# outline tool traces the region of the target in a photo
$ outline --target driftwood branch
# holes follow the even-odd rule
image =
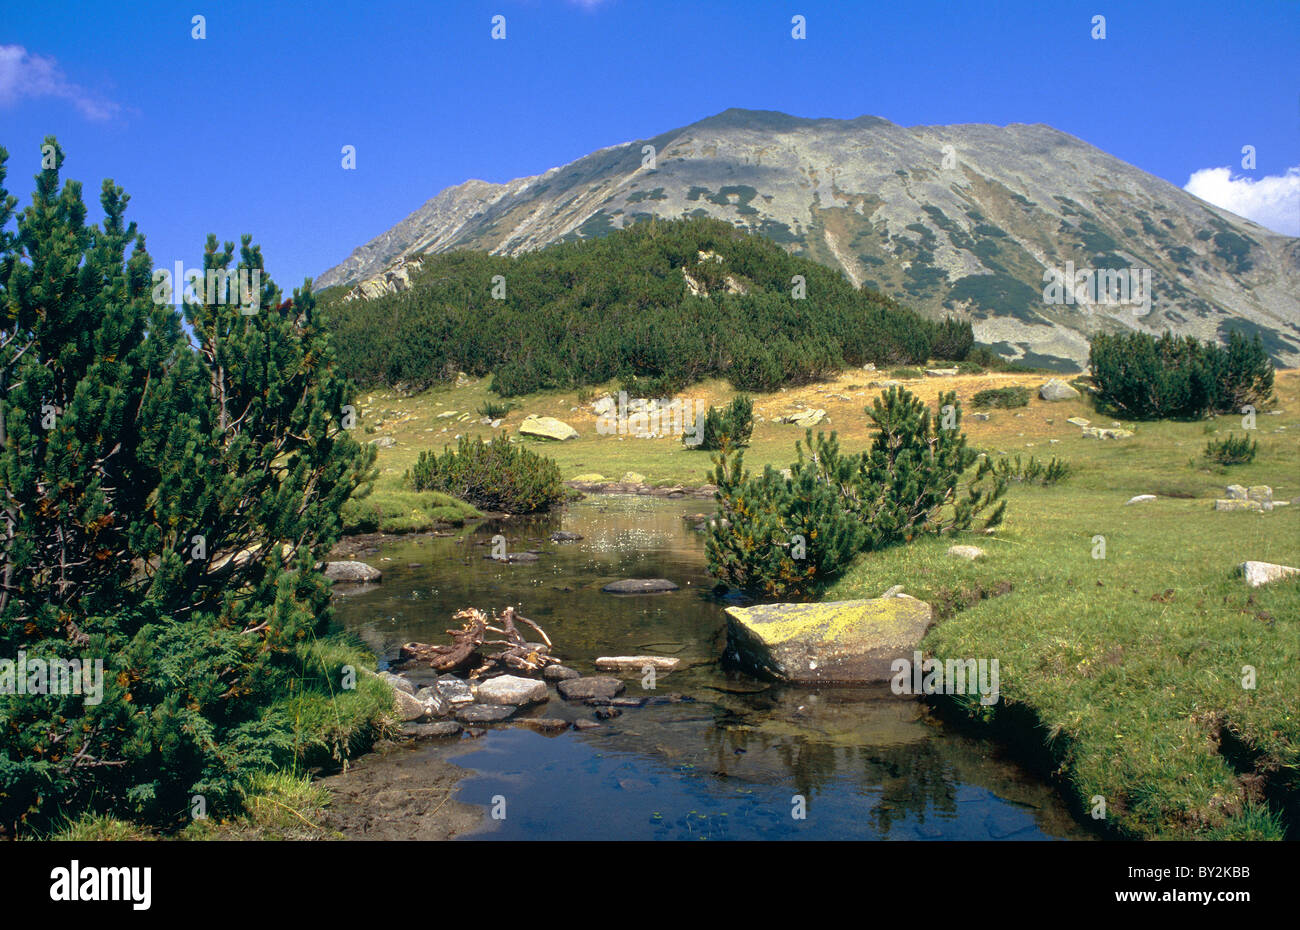
[[[462,622],[460,628],[446,631],[454,641],[446,646],[414,642],[404,644],[399,652],[406,661],[425,663],[435,671],[448,672],[477,663],[468,676],[472,678],[509,671],[535,675],[551,664],[558,664],[560,660],[550,655],[552,644],[545,632],[534,622],[516,613],[514,607],[507,607],[499,617],[492,616],[493,625],[483,612],[471,607],[458,611],[452,618]],[[526,624],[538,633],[543,643],[529,643],[516,627],[516,620]],[[488,633],[499,635],[500,639],[485,639]]]

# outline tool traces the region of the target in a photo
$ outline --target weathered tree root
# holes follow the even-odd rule
[[[452,618],[463,622],[459,629],[446,631],[454,640],[453,644],[440,646],[415,642],[403,644],[399,653],[404,660],[427,663],[434,671],[449,672],[470,665],[472,660],[480,662],[469,674],[470,679],[505,672],[537,674],[550,664],[558,664],[560,660],[550,655],[552,644],[546,633],[533,621],[516,613],[513,607],[507,607],[500,616],[491,618],[501,626],[492,626],[483,612],[475,608],[459,610]],[[543,643],[529,643],[516,627],[516,621],[526,624],[538,633]],[[484,639],[488,632],[505,638],[489,640]],[[483,647],[495,647],[495,651],[486,651]]]

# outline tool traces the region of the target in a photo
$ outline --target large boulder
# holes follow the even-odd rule
[[[932,622],[932,610],[928,603],[905,596],[835,602],[773,604],[727,608],[727,657],[760,677],[800,683],[853,683],[886,681],[892,677],[891,663],[900,658],[909,661]]]
[[[579,434],[576,429],[556,418],[545,416],[530,415],[523,420],[518,430],[521,435],[532,436],[560,441],[578,438]]]
[[[1039,398],[1048,401],[1062,401],[1080,397],[1080,392],[1061,379],[1052,378],[1039,387]]]
[[[1285,578],[1300,576],[1300,568],[1258,561],[1246,561],[1240,565],[1240,571],[1249,586],[1256,587]]]
[[[379,581],[382,577],[381,571],[365,563],[357,561],[334,561],[325,563],[324,572],[326,577],[341,583],[366,583]]]
[[[482,682],[476,687],[475,696],[479,703],[519,706],[548,701],[548,690],[545,682],[513,675],[502,675]]]
[[[415,696],[402,690],[394,689],[393,693],[399,717],[404,722],[409,722],[419,720],[428,716],[430,712],[424,703]]]

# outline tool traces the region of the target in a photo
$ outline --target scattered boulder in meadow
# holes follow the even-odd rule
[[[899,380],[883,380],[871,381],[868,385],[868,389],[888,389],[901,386],[903,382]]]
[[[557,686],[560,695],[567,700],[583,700],[595,698],[611,699],[622,693],[625,689],[623,682],[617,678],[606,676],[594,676],[590,677],[582,677],[560,681]]]
[[[1082,437],[1101,440],[1129,438],[1134,435],[1133,431],[1121,428],[1108,428],[1084,427],[1082,430]]]
[[[1225,490],[1227,499],[1232,500],[1244,500],[1248,499],[1248,492],[1246,487],[1235,484],[1227,486]]]
[[[926,375],[933,377],[949,377],[956,376],[958,372],[958,369],[954,367],[941,369],[937,368],[933,369],[925,369]]]
[[[1142,494],[1133,497],[1126,502],[1126,506],[1141,503],[1151,502],[1156,500],[1158,496],[1151,494]]]
[[[1080,427],[1086,427],[1090,426],[1090,422],[1088,419],[1081,417],[1071,417],[1066,420],[1067,423]]]
[[[727,608],[727,658],[754,674],[783,681],[806,683],[888,681],[892,676],[891,664],[898,658],[910,660],[932,622],[931,605],[903,594],[895,597],[834,602],[770,604]]]
[[[481,682],[475,690],[476,700],[482,704],[505,705],[520,706],[548,701],[549,695],[545,682],[512,675],[503,675]]]
[[[592,413],[598,416],[608,415],[614,412],[616,408],[616,402],[612,396],[606,395],[596,400],[591,406]]]
[[[977,412],[972,414],[972,419],[978,421],[988,421],[990,418],[990,414],[982,412]]]
[[[342,583],[367,583],[379,581],[382,577],[381,571],[365,563],[357,561],[335,561],[325,563],[324,573],[327,578]]]
[[[1216,499],[1214,506],[1214,510],[1223,512],[1240,511],[1248,511],[1261,512],[1265,510],[1265,506],[1262,502],[1249,500],[1235,499]],[[1268,508],[1271,509],[1271,503]]]
[[[1249,586],[1256,587],[1285,578],[1300,576],[1300,568],[1259,561],[1246,561],[1239,566],[1239,570]]]
[[[620,594],[645,594],[669,592],[679,590],[679,585],[665,579],[650,578],[652,579],[625,579],[607,584],[602,589],[605,593]]]
[[[545,416],[529,415],[521,422],[518,432],[523,435],[560,441],[574,439],[579,436],[578,431],[568,424],[554,417]]]
[[[1063,380],[1052,378],[1039,387],[1039,397],[1046,401],[1062,401],[1081,397],[1080,392]]]
[[[392,437],[386,436],[382,436],[370,441],[370,444],[381,449],[392,448],[395,444],[395,439]]]
[[[973,561],[985,556],[986,552],[982,548],[971,545],[953,545],[947,549],[947,555]]]
[[[809,408],[797,411],[775,418],[775,422],[796,425],[803,427],[811,427],[821,424],[826,418],[826,410],[819,408]]]
[[[1271,503],[1273,498],[1273,491],[1271,486],[1252,486],[1247,489],[1247,499],[1264,503]]]
[[[646,479],[645,475],[637,472],[629,471],[624,474],[620,480],[620,483],[629,484],[643,484]]]

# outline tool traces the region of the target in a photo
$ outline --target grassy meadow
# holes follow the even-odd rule
[[[1064,459],[1073,467],[1068,481],[1049,487],[1011,485],[1007,522],[991,537],[927,539],[862,557],[824,595],[829,599],[877,596],[894,584],[934,604],[940,618],[924,644],[937,657],[999,659],[1003,700],[992,714],[976,705],[969,714],[1005,732],[1050,767],[1084,818],[1105,803],[1104,831],[1126,837],[1278,838],[1284,831],[1279,805],[1293,805],[1300,786],[1300,583],[1284,582],[1250,590],[1234,571],[1245,559],[1300,564],[1300,503],[1268,513],[1214,512],[1212,502],[1229,483],[1271,485],[1278,501],[1300,497],[1300,371],[1277,374],[1278,415],[1260,413],[1257,422],[1258,458],[1248,466],[1209,465],[1202,454],[1208,439],[1242,431],[1239,416],[1192,422],[1123,422],[1136,436],[1120,440],[1088,440],[1066,419],[1080,416],[1106,428],[1118,422],[1095,412],[1087,398],[1047,404],[1036,397],[1043,375],[989,373],[908,381],[905,386],[933,406],[943,390],[956,390],[964,403],[964,427],[973,446],[994,453]],[[402,398],[388,391],[362,394],[359,425],[368,440],[390,435],[394,445],[379,450],[379,476],[371,501],[411,520],[444,513],[455,522],[471,515],[446,499],[407,490],[402,477],[421,450],[452,444],[455,436],[497,433],[479,422],[478,406],[494,397],[482,380]],[[527,440],[559,463],[565,479],[598,474],[611,481],[636,471],[652,486],[705,484],[711,456],[670,440],[599,435],[588,403],[571,391],[526,396],[500,426],[513,432],[526,414],[554,415],[578,429],[580,438],[562,443]],[[828,382],[754,396],[756,422],[746,464],[787,466],[803,429],[772,421],[803,406],[824,408],[846,451],[858,451],[870,441],[864,409],[878,392],[865,385],[888,374],[854,370]],[[1029,407],[991,410],[987,421],[973,420],[969,400],[978,390],[1022,384],[1034,391]],[[734,394],[725,382],[705,382],[679,396],[721,405]],[[945,555],[952,542],[975,542],[987,555],[973,562]],[[1255,669],[1255,688],[1242,687],[1244,665]],[[1157,494],[1154,502],[1125,505],[1138,494]]]

